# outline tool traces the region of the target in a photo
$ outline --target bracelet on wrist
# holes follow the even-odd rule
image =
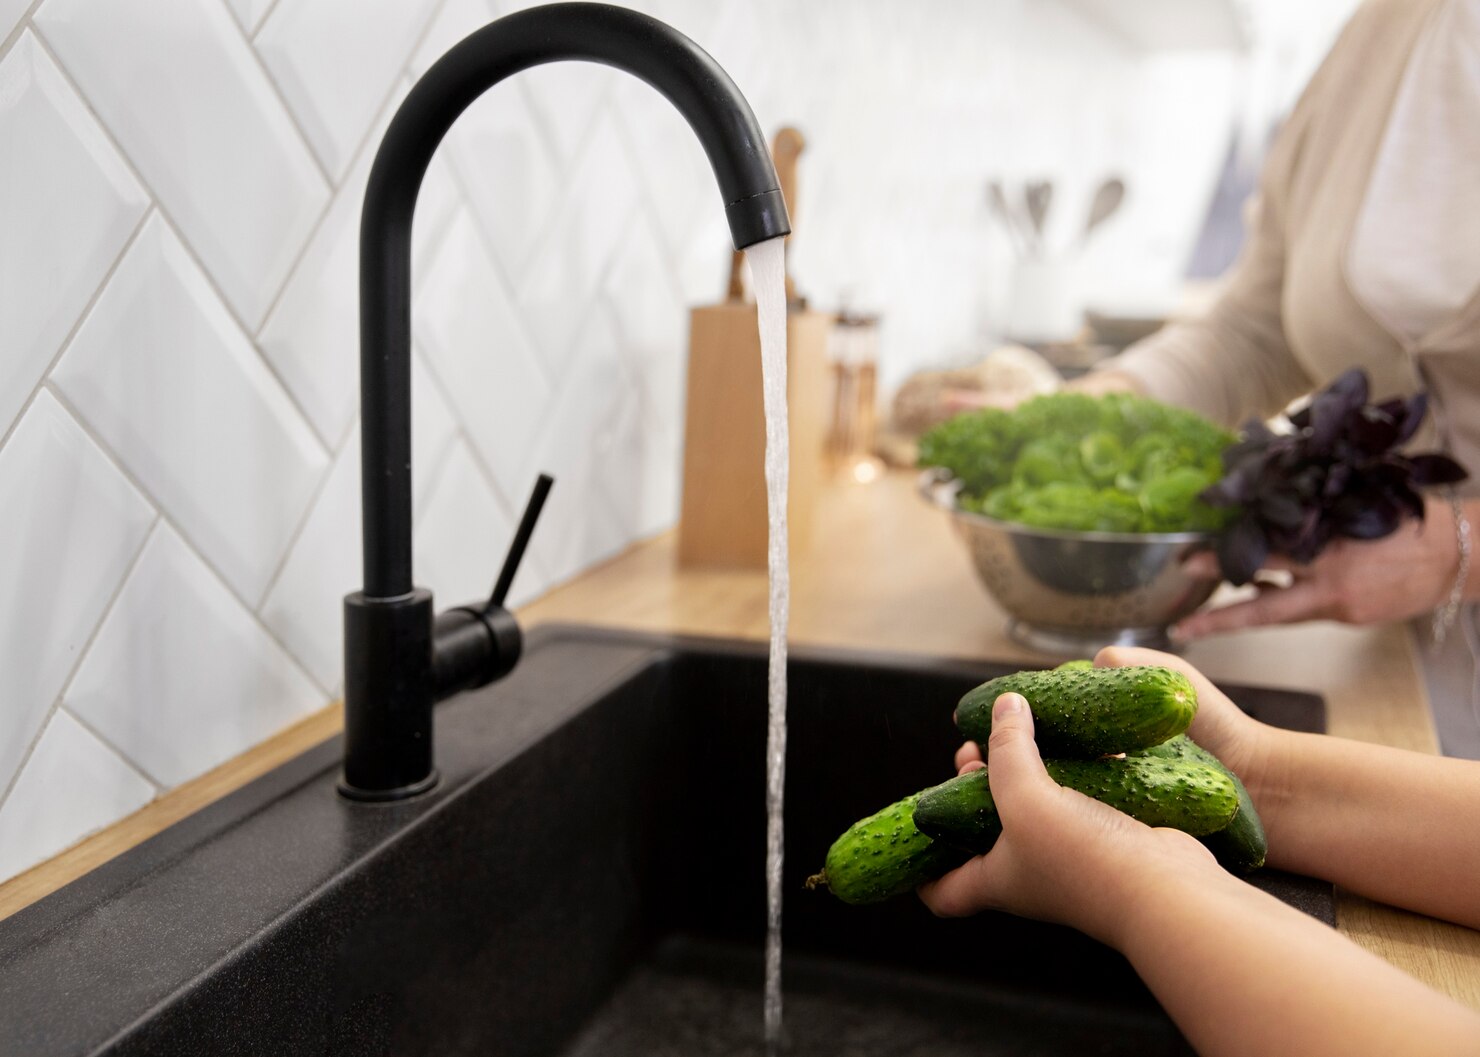
[[[1456,575],[1446,602],[1435,612],[1431,628],[1433,644],[1436,649],[1442,645],[1458,618],[1469,573],[1472,545],[1470,524],[1462,504],[1453,489],[1448,489],[1447,494],[1454,520],[1458,552],[1458,565]]]

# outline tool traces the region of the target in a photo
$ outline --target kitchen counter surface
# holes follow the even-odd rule
[[[1042,664],[1046,661],[1005,637],[1005,617],[978,582],[965,549],[954,539],[948,520],[915,497],[912,474],[894,472],[866,486],[838,479],[819,494],[813,543],[792,553],[791,642]],[[1248,632],[1192,644],[1185,656],[1213,679],[1312,691],[1326,698],[1330,734],[1433,753],[1437,743],[1406,629],[1398,626],[1359,629],[1330,624]],[[660,631],[764,639],[768,629],[766,578],[762,572],[677,569],[675,534],[669,533],[635,547],[520,611],[528,626],[550,621],[570,621]],[[1480,933],[1338,892],[1338,928],[1355,941],[1444,992],[1480,1009]]]
[[[913,495],[913,474],[891,473],[866,486],[840,480],[824,485],[818,496],[814,543],[793,553],[791,641],[803,644],[1042,664],[1045,660],[1006,639],[1003,615],[977,582],[967,554],[952,535],[948,521]],[[1253,632],[1192,645],[1187,657],[1215,679],[1312,691],[1326,697],[1330,733],[1432,753],[1437,743],[1406,632],[1401,628],[1352,629],[1329,624]],[[556,621],[763,640],[768,631],[766,578],[762,572],[677,569],[675,533],[668,533],[632,548],[519,611],[525,627]],[[1,919],[337,732],[343,724],[339,706],[332,706],[30,871],[0,885]],[[1338,893],[1338,928],[1352,939],[1444,992],[1480,1009],[1480,933]]]

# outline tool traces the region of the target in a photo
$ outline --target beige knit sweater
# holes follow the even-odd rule
[[[1457,314],[1417,341],[1406,341],[1383,327],[1353,295],[1346,274],[1349,244],[1410,54],[1438,0],[1369,0],[1354,15],[1276,139],[1266,163],[1246,245],[1222,295],[1203,318],[1172,325],[1103,365],[1133,376],[1150,396],[1198,410],[1231,427],[1254,415],[1268,415],[1355,365],[1368,371],[1376,398],[1429,389],[1434,413],[1419,443],[1441,441],[1473,474],[1463,490],[1480,495],[1480,293],[1470,299]]]

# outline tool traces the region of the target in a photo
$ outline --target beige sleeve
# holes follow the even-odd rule
[[[1098,366],[1130,376],[1145,394],[1161,401],[1191,408],[1226,426],[1235,427],[1252,416],[1268,417],[1314,385],[1293,355],[1286,338],[1282,307],[1286,253],[1286,212],[1289,190],[1309,122],[1320,110],[1319,72],[1275,139],[1261,176],[1258,196],[1248,212],[1247,239],[1223,292],[1202,317],[1170,325]]]

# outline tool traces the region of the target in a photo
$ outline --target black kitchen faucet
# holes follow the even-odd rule
[[[540,64],[566,60],[595,62],[625,70],[656,88],[683,114],[701,142],[718,182],[736,250],[790,233],[789,221],[765,138],[744,97],[716,62],[693,42],[664,23],[627,9],[596,3],[562,3],[528,9],[492,22],[451,49],[413,87],[385,133],[370,174],[361,217],[360,298],[364,589],[345,597],[345,756],[340,792],[355,800],[394,800],[424,792],[436,784],[431,735],[432,704],[456,692],[488,684],[512,670],[521,650],[521,633],[503,601],[550,481],[542,477],[490,601],[435,614],[431,593],[412,584],[410,291],[412,222],[419,188],[435,149],[461,112],[486,90],[514,73]]]

